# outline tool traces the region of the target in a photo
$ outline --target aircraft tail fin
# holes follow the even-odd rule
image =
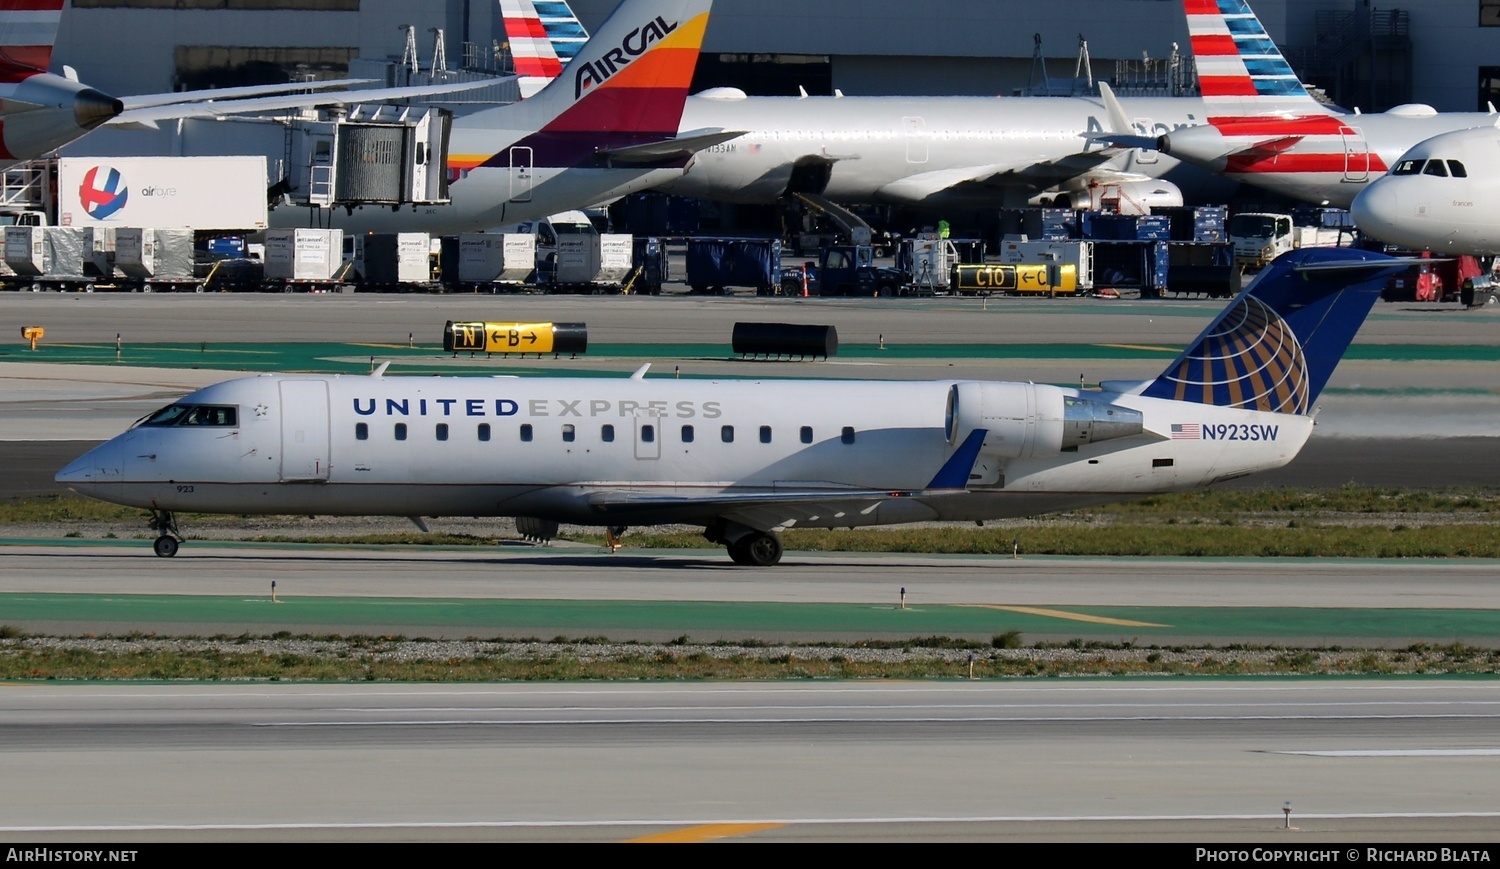
[[[1200,90],[1211,117],[1258,115],[1292,112],[1308,114],[1329,112],[1306,89],[1245,0],[1183,0],[1193,53],[1197,66]]]
[[[46,72],[49,66],[63,7],[63,0],[0,0],[0,82],[17,82],[38,72]]]
[[[1251,410],[1297,414],[1308,414],[1391,275],[1410,266],[1409,262],[1373,252],[1340,248],[1308,248],[1281,256],[1261,273],[1142,394],[1151,397]]]
[[[498,0],[509,48],[523,98],[531,96],[562,73],[564,64],[557,52],[540,13],[531,0]]]
[[[624,0],[567,65],[567,71],[525,102],[539,110],[542,135],[617,133],[639,141],[652,137],[670,138],[676,134],[708,21],[712,0]]]

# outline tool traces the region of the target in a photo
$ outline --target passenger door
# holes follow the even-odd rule
[[[281,481],[286,482],[318,482],[328,480],[330,465],[330,431],[327,383],[323,381],[303,380],[285,380],[280,382],[282,439],[281,460]]]

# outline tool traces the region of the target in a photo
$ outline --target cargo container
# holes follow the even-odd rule
[[[299,289],[324,291],[342,286],[349,270],[343,261],[343,231],[339,229],[304,228],[300,229],[268,230],[265,234],[265,277],[267,290],[293,291]]]
[[[176,228],[162,229],[120,228],[115,231],[116,250],[115,263],[119,282],[126,288],[145,291],[162,290],[203,290],[202,282],[195,277],[194,234],[192,230]]]
[[[93,226],[187,228],[200,231],[257,230],[267,227],[267,173],[265,156],[227,156],[223,157],[167,157],[59,158],[58,163],[57,224],[65,226]]]

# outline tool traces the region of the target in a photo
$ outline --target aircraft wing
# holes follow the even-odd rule
[[[681,134],[674,138],[657,142],[601,150],[600,155],[617,164],[647,164],[684,159],[706,148],[729,141],[744,135],[746,131],[696,130]]]
[[[112,126],[138,125],[152,127],[157,121],[197,117],[211,117],[327,105],[390,101],[464,91],[494,84],[495,78],[475,81],[396,88],[351,90],[314,94],[291,94],[242,99],[213,100],[201,99],[189,102],[148,106],[127,110],[105,123]]]
[[[324,81],[288,83],[159,93],[122,97],[121,101],[127,111],[135,109],[165,105],[217,100],[235,99],[312,90],[323,90],[335,88],[346,88],[352,85],[368,83],[373,79],[338,79]]]
[[[953,494],[951,490],[910,490],[902,491],[838,488],[807,484],[744,492],[724,492],[702,495],[616,490],[595,491],[589,498],[590,507],[602,517],[624,524],[652,522],[695,522],[710,518],[727,518],[764,531],[804,522],[848,519],[848,525],[871,524],[860,517],[875,511],[881,504],[891,500],[919,498],[925,495]]]

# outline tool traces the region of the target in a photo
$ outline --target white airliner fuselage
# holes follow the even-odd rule
[[[727,201],[767,204],[790,192],[817,193],[839,202],[941,207],[983,207],[1003,204],[1022,205],[1045,191],[1086,204],[1088,182],[1136,185],[1128,191],[1154,204],[1181,204],[1180,186],[1197,195],[1203,185],[1227,186],[1207,175],[1154,152],[1113,148],[1083,138],[1112,128],[1099,98],[1007,97],[746,97],[728,88],[688,97],[683,120],[684,129],[717,128],[747,131],[741,137],[698,153],[685,175],[660,185],[663,191]],[[1123,99],[1135,135],[1154,136],[1205,122],[1200,100],[1182,98]],[[1159,182],[1171,173],[1176,186]]]
[[[1313,428],[1308,418],[1034,384],[940,382],[713,381],[261,375],[202,389],[62,470],[57,479],[83,494],[159,511],[422,516],[513,516],[589,525],[692,523],[713,529],[724,540],[795,527],[845,527],[934,520],[978,520],[1020,516],[1181,489],[1283,465],[1295,456]],[[1172,425],[1191,425],[1195,440],[1173,439]]]
[[[1369,185],[1354,199],[1351,211],[1361,231],[1381,241],[1417,250],[1484,256],[1500,254],[1500,172],[1496,168],[1496,159],[1500,154],[1500,128],[1488,126],[1442,134],[1417,144],[1394,161],[1392,171]]]

